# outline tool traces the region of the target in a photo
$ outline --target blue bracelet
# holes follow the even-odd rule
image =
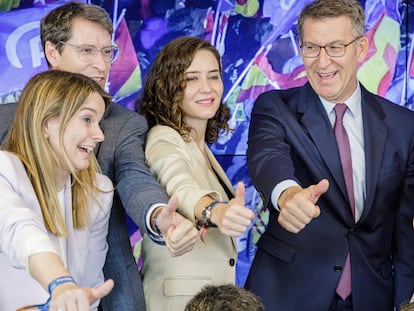
[[[34,305],[30,306],[26,306],[25,310],[28,307],[32,308],[35,307],[40,311],[48,311],[49,309],[49,305],[50,303],[53,290],[58,286],[65,283],[72,283],[77,284],[72,276],[65,276],[57,278],[49,283],[48,287],[48,291],[50,296],[47,301],[43,304]]]
[[[50,296],[47,301],[45,302],[47,303],[36,305],[34,306],[38,308],[38,310],[43,311],[47,311],[49,310],[49,306],[51,298]]]
[[[59,277],[50,282],[48,286],[48,291],[51,296],[53,291],[57,286],[58,286],[65,283],[72,283],[77,284],[73,277],[71,276],[61,276],[63,277]]]

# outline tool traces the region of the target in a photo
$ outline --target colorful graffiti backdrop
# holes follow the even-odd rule
[[[108,83],[108,90],[114,97],[116,103],[132,109],[134,101],[141,89],[144,76],[158,51],[169,41],[179,36],[188,35],[204,38],[214,44],[221,53],[224,72],[225,100],[232,112],[231,124],[234,130],[231,134],[222,137],[211,147],[234,184],[241,180],[246,183],[246,204],[256,212],[257,218],[250,231],[238,240],[239,252],[237,283],[243,284],[255,250],[255,243],[265,227],[267,220],[267,212],[263,207],[248,175],[245,154],[250,113],[256,98],[263,91],[302,85],[307,80],[298,50],[298,37],[296,29],[297,16],[302,8],[309,0],[125,0],[114,1],[94,0],[90,1],[105,8],[113,19],[116,32],[114,40],[121,48],[121,56],[113,65]],[[367,16],[366,30],[371,43],[368,55],[361,65],[358,75],[361,82],[371,91],[387,98],[399,105],[414,109],[414,73],[413,44],[414,22],[414,4],[414,0],[361,0]],[[39,21],[47,12],[63,2],[50,0],[35,1],[2,0],[0,4],[0,91],[0,103],[15,102],[28,79],[35,74],[47,69],[39,38]],[[131,241],[139,264],[141,234],[128,219]]]

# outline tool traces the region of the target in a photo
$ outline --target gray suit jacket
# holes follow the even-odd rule
[[[108,236],[109,249],[104,269],[105,279],[112,278],[115,282],[115,286],[111,293],[101,301],[103,310],[136,311],[145,310],[145,303],[140,275],[135,262],[132,251],[125,219],[127,213],[145,234],[146,229],[144,216],[147,208],[154,203],[166,203],[168,198],[165,192],[151,174],[145,164],[144,145],[148,125],[144,117],[117,104],[112,104],[107,110],[101,123],[101,127],[105,135],[105,140],[96,148],[95,153],[103,173],[111,179],[116,189],[114,196],[114,202],[111,213]],[[0,139],[3,141],[15,113],[16,104],[0,105]]]

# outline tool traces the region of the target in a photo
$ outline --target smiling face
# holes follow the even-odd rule
[[[60,170],[55,170],[58,172],[56,176],[57,184],[61,185],[65,183],[71,171],[67,164],[65,154],[71,165],[75,170],[80,170],[87,169],[90,164],[91,153],[98,143],[104,141],[104,136],[99,124],[105,110],[105,105],[103,99],[98,93],[93,92],[82,105],[79,110],[67,124],[63,134],[63,151],[60,142],[61,117],[55,117],[48,120],[45,127],[45,134],[48,139],[49,143],[59,162]]]
[[[368,47],[368,41],[366,37],[362,37],[346,47],[345,56],[333,58],[327,55],[325,49],[321,49],[319,57],[313,58],[307,58],[302,55],[309,82],[317,94],[330,102],[341,103],[350,97],[356,89],[357,85],[357,77],[358,63],[362,61],[367,53]],[[303,42],[308,43],[312,43],[321,46],[328,45],[334,43],[346,44],[355,39],[355,37],[350,19],[344,16],[320,19],[307,18],[304,22],[303,29]]]
[[[76,48],[68,45],[62,47],[62,53],[49,41],[47,41],[45,45],[45,54],[53,69],[57,69],[82,74],[93,79],[103,88],[104,88],[110,69],[110,63],[106,62],[101,52],[99,53],[89,61],[84,61],[80,59]],[[87,46],[99,49],[105,48],[111,46],[111,35],[105,28],[91,21],[81,18],[74,18],[71,31],[72,37],[66,42],[70,44],[80,46]]]
[[[205,125],[210,118],[214,117],[221,103],[221,99],[223,94],[223,83],[221,77],[219,64],[213,54],[209,51],[201,49],[195,53],[193,60],[191,64],[185,73],[186,79],[186,86],[184,90],[184,94],[181,107],[184,114],[184,119],[186,123],[194,128],[198,128],[199,123]]]

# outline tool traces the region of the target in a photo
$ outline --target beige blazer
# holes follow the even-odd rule
[[[234,283],[237,251],[234,239],[222,235],[216,227],[207,231],[204,243],[199,239],[191,252],[178,257],[171,257],[166,247],[154,243],[145,235],[143,242],[143,265],[142,272],[147,309],[153,311],[184,310],[185,304],[205,285],[211,283],[215,284]],[[218,201],[228,201],[229,199],[214,172],[210,170],[203,155],[193,141],[186,143],[178,132],[169,127],[159,125],[152,128],[148,134],[147,142],[145,151],[148,164],[152,173],[166,189],[168,195],[177,195],[179,199],[179,212],[195,224],[194,207],[200,198],[208,194]],[[209,160],[215,172],[233,193],[233,187],[223,170],[210,150],[206,147]]]

